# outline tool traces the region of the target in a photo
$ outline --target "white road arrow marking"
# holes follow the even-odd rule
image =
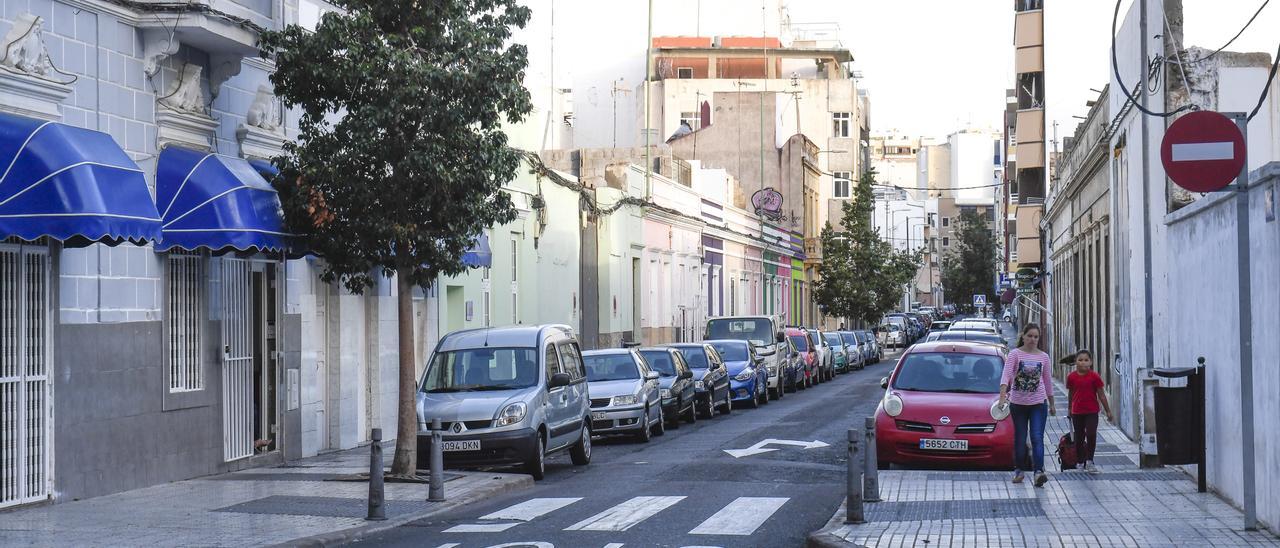
[[[1176,162],[1187,161],[1230,160],[1234,159],[1234,142],[1207,142],[1205,143],[1192,143],[1172,144],[1171,159]]]
[[[770,452],[779,450],[772,448],[765,448],[766,445],[784,445],[801,447],[805,449],[810,449],[830,446],[827,443],[817,440],[807,442],[803,441],[772,439],[765,439],[745,449],[737,449],[723,450],[728,454],[737,458]]]

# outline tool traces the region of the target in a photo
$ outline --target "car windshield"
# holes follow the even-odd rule
[[[811,344],[816,347],[821,345],[819,341],[819,332],[815,331],[809,331],[808,333]]]
[[[536,350],[532,348],[481,348],[440,352],[435,355],[426,373],[422,388],[425,392],[436,393],[494,390],[520,389],[537,385],[539,370]]]
[[[829,346],[843,346],[839,335],[835,334],[828,333],[823,335]]]
[[[718,342],[716,343],[711,343],[712,347],[719,353],[724,360],[736,362],[745,361],[749,360],[747,344],[737,343]]]
[[[745,340],[761,345],[773,344],[774,338],[772,324],[770,320],[760,318],[750,319],[735,319],[726,318],[710,320],[708,323],[706,339],[720,339]]]
[[[972,331],[948,331],[930,335],[930,340],[951,341],[963,340],[989,343],[1002,345],[1006,345],[1006,341],[1001,337],[997,335],[984,332]]]
[[[893,387],[901,390],[931,392],[976,393],[998,393],[1002,370],[1002,361],[999,356],[980,354],[949,352],[920,352],[908,354],[901,364],[894,380]]]
[[[604,381],[631,380],[640,378],[638,369],[630,353],[614,354],[584,355],[583,359],[586,366],[587,380],[591,382]]]
[[[807,352],[809,348],[807,338],[803,335],[790,335],[789,338],[798,351]]]
[[[704,349],[700,347],[694,348],[690,347],[679,349],[689,367],[695,369],[704,369],[708,368],[708,359]]]
[[[651,370],[658,372],[660,376],[667,377],[675,376],[675,365],[673,359],[667,350],[652,350],[650,351],[642,351],[641,354],[649,366]]]
[[[857,345],[858,341],[855,335],[850,332],[842,333],[841,336],[843,340],[846,345]]]

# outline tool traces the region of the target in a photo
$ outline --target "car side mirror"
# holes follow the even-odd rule
[[[779,330],[776,334],[776,342],[781,343],[785,342],[786,338],[785,333]]]
[[[570,376],[566,373],[554,373],[548,381],[548,390],[570,385]]]
[[[883,377],[880,382],[881,389],[882,388],[887,388],[889,379],[887,378],[889,377]]]
[[[693,372],[688,370],[686,370],[682,372],[681,371],[680,378],[685,379],[689,379],[693,378]]]
[[[659,374],[654,371],[649,371],[645,373],[644,378],[647,380],[656,380],[659,378]]]

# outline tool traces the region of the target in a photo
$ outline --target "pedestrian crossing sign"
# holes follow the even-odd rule
[[[973,297],[973,306],[978,307],[984,307],[987,305],[986,296],[983,294],[974,294]]]

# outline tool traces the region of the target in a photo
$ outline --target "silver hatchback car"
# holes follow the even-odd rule
[[[418,468],[428,467],[431,444],[430,422],[439,418],[444,430],[442,446],[446,467],[520,465],[538,481],[544,478],[546,456],[554,452],[568,450],[575,465],[588,465],[591,454],[591,427],[588,389],[580,347],[569,325],[545,325],[464,330],[448,334],[437,344],[419,386],[417,397],[418,435]]]

